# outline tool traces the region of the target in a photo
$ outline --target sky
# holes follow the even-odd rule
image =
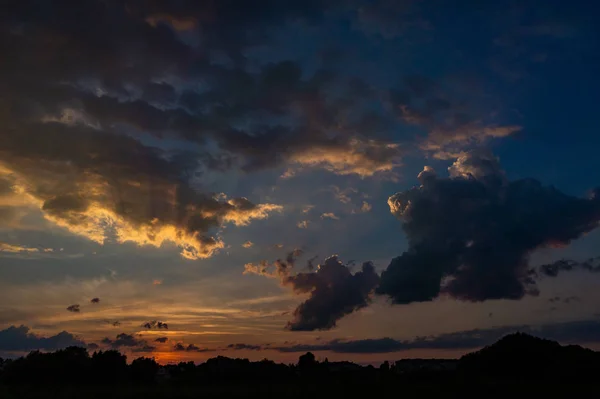
[[[36,350],[52,350],[80,344],[92,350],[120,349],[130,357],[151,356],[160,362],[201,361],[219,355],[292,362],[309,349],[320,358],[371,363],[408,357],[455,357],[488,344],[510,332],[520,331],[600,349],[600,230],[600,169],[597,98],[600,89],[597,6],[588,1],[501,2],[390,0],[219,1],[93,0],[82,2],[43,0],[11,3],[0,11],[0,337],[0,356],[14,357]]]

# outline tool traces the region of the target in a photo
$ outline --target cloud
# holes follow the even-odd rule
[[[313,205],[309,205],[305,206],[302,210],[302,213],[306,214],[310,212],[315,206]]]
[[[159,247],[168,241],[182,247],[182,256],[191,259],[206,258],[225,246],[210,232],[229,222],[241,227],[256,219],[264,219],[272,212],[281,210],[280,206],[272,204],[254,204],[244,197],[221,201],[193,189],[185,178],[184,167],[177,161],[164,159],[157,150],[144,146],[131,138],[56,124],[43,124],[37,127],[29,127],[18,135],[24,139],[9,138],[2,146],[7,155],[2,162],[15,178],[16,184],[42,211],[46,219],[74,233],[101,244],[110,239],[120,243],[128,242]],[[49,142],[31,147],[25,136],[34,136],[37,129],[43,130]],[[82,157],[82,152],[94,152],[94,157]],[[52,144],[52,140],[66,140],[60,144]],[[191,167],[198,162],[191,157]],[[33,157],[36,161],[30,164]]]
[[[194,344],[188,344],[186,347],[184,344],[180,343],[176,343],[173,348],[174,351],[197,352],[212,352],[216,350],[212,349],[206,348],[201,348],[199,347]]]
[[[351,192],[355,194],[359,191],[357,189],[350,187],[343,190],[339,188],[340,187],[334,185],[330,188],[333,190],[334,197],[339,201],[345,204],[349,204],[352,200],[350,196]]]
[[[336,256],[331,256],[318,266],[316,271],[312,271],[315,258],[309,259],[308,264],[309,272],[291,274],[298,253],[290,253],[285,261],[278,260],[270,264],[265,260],[257,264],[249,263],[245,265],[244,274],[256,274],[278,279],[283,286],[289,286],[298,294],[309,294],[309,298],[300,304],[293,312],[293,320],[288,323],[286,328],[293,331],[310,331],[319,329],[323,330],[330,329],[336,326],[336,322],[344,316],[364,307],[370,303],[370,294],[378,283],[379,277],[375,271],[372,263],[368,262],[363,263],[361,270],[353,275],[348,266],[343,264]]]
[[[462,153],[461,150],[467,146],[473,144],[480,144],[490,139],[507,137],[521,130],[521,126],[495,126],[491,125],[485,126],[477,121],[456,127],[453,129],[435,128],[430,131],[427,141],[422,144],[421,148],[426,151],[434,153],[435,158],[442,159],[451,159]]]
[[[397,110],[399,118],[407,124],[417,126],[427,131],[427,135],[418,141],[420,149],[440,159],[453,159],[461,155],[465,149],[479,146],[492,139],[508,137],[521,130],[521,126],[497,124],[492,118],[484,118],[489,112],[484,111],[483,104],[485,99],[478,98],[477,94],[468,89],[469,84],[451,84],[452,82],[439,83],[421,75],[407,75],[401,87],[390,91],[390,102],[393,108]],[[468,103],[463,99],[465,94],[472,98]]]
[[[96,297],[94,299],[93,297],[90,301],[90,303],[94,304],[98,304],[100,301],[100,299]]]
[[[553,303],[564,302],[562,303],[568,304],[572,302],[580,302],[581,298],[577,296],[570,296],[563,298],[559,296],[555,296],[553,297],[548,299],[548,302]]]
[[[363,201],[361,206],[360,211],[364,213],[370,212],[372,209],[372,205],[366,201]]]
[[[15,245],[3,242],[0,242],[0,252],[13,253],[35,253],[39,252],[39,248],[30,248],[17,245]]]
[[[353,138],[346,143],[342,145],[315,146],[303,152],[296,152],[289,157],[288,162],[292,164],[298,164],[302,166],[315,167],[319,167],[334,173],[341,175],[350,175],[354,174],[363,177],[368,177],[377,174],[392,172],[395,168],[400,166],[400,150],[398,144],[388,143],[381,143],[374,140],[365,141],[357,138]],[[293,176],[296,172],[291,172]]]
[[[600,342],[600,320],[583,320],[571,322],[548,324],[538,326],[530,325],[522,325],[495,327],[484,329],[467,330],[430,336],[418,337],[412,340],[399,340],[387,337],[374,339],[344,340],[338,339],[316,344],[302,344],[287,346],[269,346],[269,348],[282,352],[330,351],[338,353],[388,353],[413,349],[460,349],[467,350],[476,349],[493,343],[505,335],[517,332],[526,333],[540,337],[567,343],[595,343]]]
[[[301,229],[307,229],[310,222],[311,221],[305,220],[304,220],[297,223],[297,227]]]
[[[0,71],[7,81],[2,118],[10,128],[1,142],[3,166],[18,174],[22,186],[52,222],[100,243],[105,241],[104,225],[116,230],[116,241],[158,246],[168,242],[180,246],[186,259],[206,258],[225,247],[213,231],[226,222],[242,225],[281,209],[275,204],[256,204],[251,212],[214,203],[197,192],[203,184],[189,188],[189,180],[201,181],[204,173],[237,169],[247,172],[270,168],[288,168],[291,174],[317,167],[340,175],[373,176],[394,176],[402,161],[404,140],[389,136],[399,122],[379,90],[361,79],[318,66],[306,71],[300,63],[288,60],[268,61],[250,56],[247,49],[273,44],[273,32],[292,21],[319,21],[332,10],[343,11],[349,8],[317,2],[268,2],[242,5],[229,1],[143,4],[137,1],[112,4],[95,0],[65,8],[57,1],[51,1],[43,12],[20,7],[1,21],[8,27],[2,32],[3,54],[9,61]],[[413,82],[406,84],[410,99],[393,98],[393,109],[403,109],[429,117],[430,108],[441,112],[448,108],[430,85]],[[504,137],[510,127],[494,126],[469,119],[455,124],[450,142],[481,141],[485,137]],[[394,20],[390,15],[401,15],[403,28],[413,19],[410,7],[385,4],[353,7],[352,14],[362,21]],[[447,136],[441,128],[431,132],[428,144],[446,147]],[[42,130],[46,137],[40,146],[34,140]],[[453,106],[452,120],[462,120],[457,114],[460,106]],[[190,148],[189,153],[165,147]],[[78,59],[64,63],[73,54],[79,54]],[[104,32],[103,26],[112,26],[111,32]],[[43,72],[32,66],[44,64]],[[430,104],[423,112],[420,102]]]
[[[537,294],[533,273],[528,266],[528,257],[532,251],[558,243],[565,244],[596,228],[600,219],[600,198],[593,195],[589,198],[578,198],[567,195],[552,187],[546,187],[534,179],[508,181],[496,158],[487,153],[471,152],[461,157],[449,168],[450,176],[446,178],[438,177],[433,169],[426,167],[419,177],[421,185],[393,195],[388,200],[391,212],[400,219],[409,242],[409,248],[405,253],[394,259],[382,274],[377,293],[389,296],[396,305],[434,300],[442,293],[461,300],[480,301],[491,299],[519,299],[528,294]]]
[[[69,306],[65,309],[68,310],[69,312],[73,312],[76,313],[80,312],[80,305],[78,304],[74,304]]]
[[[244,270],[243,274],[254,274],[261,275],[272,278],[281,279],[287,276],[290,272],[298,258],[303,255],[303,250],[298,248],[293,250],[286,254],[285,259],[278,259],[271,264],[267,260],[262,260],[257,263],[246,263],[244,266]]]
[[[142,328],[143,327],[147,329],[168,329],[168,324],[161,321],[153,320],[151,321],[149,321],[142,324]]]
[[[168,337],[159,337],[154,340],[154,342],[164,343],[168,341]]]
[[[247,248],[251,248],[254,244],[254,243],[250,241],[247,241],[242,244],[242,247]]]
[[[543,264],[532,271],[546,277],[557,277],[559,273],[579,270],[591,272],[593,273],[600,272],[600,257],[594,257],[582,261],[563,259],[547,264]]]
[[[230,344],[224,349],[235,350],[261,350],[264,348],[260,345],[256,345],[240,343],[236,343],[234,344]]]
[[[291,286],[296,293],[310,293],[310,297],[296,308],[293,313],[294,319],[288,323],[287,328],[293,331],[311,331],[317,329],[329,329],[335,327],[337,320],[354,311],[367,306],[370,301],[370,294],[379,281],[379,277],[375,271],[372,263],[364,262],[360,271],[352,275],[349,268],[340,262],[335,255],[326,259],[324,263],[319,265],[316,272],[300,273],[283,278],[282,284]]]
[[[114,340],[107,337],[102,340],[101,343],[109,346],[114,349],[120,349],[125,348],[130,350],[134,352],[152,352],[156,348],[150,345],[143,339],[137,338],[133,335],[125,333],[119,333]]]
[[[44,350],[55,350],[73,346],[86,347],[85,343],[70,333],[63,331],[55,335],[47,337],[43,337],[30,332],[30,328],[23,325],[18,327],[12,326],[0,331],[0,350],[5,351],[21,351]]]
[[[326,219],[339,220],[339,217],[334,214],[335,213],[329,212],[328,213],[324,213],[321,215],[321,219]]]
[[[88,4],[78,4],[67,11],[56,2],[49,3],[48,12],[32,14],[23,8],[15,9],[11,19],[4,21],[9,27],[3,33],[4,53],[12,62],[2,68],[3,76],[13,77],[7,87],[11,102],[21,105],[17,117],[32,114],[49,123],[80,124],[102,131],[121,131],[129,128],[129,133],[159,137],[169,136],[201,149],[204,167],[218,169],[241,167],[245,170],[254,170],[288,163],[302,168],[321,167],[336,173],[368,176],[393,169],[398,155],[394,144],[380,138],[367,137],[362,133],[366,116],[344,123],[349,112],[362,116],[366,113],[358,104],[367,101],[340,77],[330,71],[320,70],[306,77],[299,65],[289,60],[264,64],[252,72],[246,68],[247,48],[269,40],[271,29],[286,23],[288,17],[313,19],[325,9],[311,5],[277,5],[271,2],[241,6],[228,1],[210,5],[180,4],[176,6],[165,4],[142,5],[137,2],[128,2],[127,6],[92,1]],[[202,37],[204,52],[224,55],[233,65],[222,65],[198,53],[196,47],[183,41],[181,33],[194,38]],[[81,57],[65,66],[64,57],[78,51]],[[44,72],[30,67],[35,61],[44,62]],[[200,82],[212,82],[201,90],[196,90]],[[109,35],[100,26],[113,26]],[[20,29],[26,21],[30,29]]]

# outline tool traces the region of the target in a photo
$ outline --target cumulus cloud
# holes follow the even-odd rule
[[[197,346],[194,344],[188,344],[186,347],[184,344],[180,343],[176,343],[173,348],[174,351],[196,352],[211,352],[215,350],[213,349],[205,348],[201,348]]]
[[[310,221],[306,220],[303,220],[297,223],[297,227],[301,229],[307,229],[309,225]]]
[[[100,301],[100,299],[96,297],[94,299],[93,297],[90,301],[90,303],[94,304],[98,304]]]
[[[66,310],[70,312],[76,313],[80,312],[80,305],[78,304],[74,304],[67,307]]]
[[[55,350],[73,346],[85,347],[85,343],[70,333],[63,331],[55,335],[47,337],[43,337],[36,334],[32,333],[28,327],[22,325],[18,327],[12,326],[0,331],[0,350],[7,351],[21,351],[44,350]]]
[[[247,241],[242,244],[242,246],[245,248],[251,248],[254,244],[254,243],[250,241]]]
[[[318,266],[317,271],[287,276],[282,282],[285,285],[291,286],[296,293],[309,293],[310,297],[296,308],[293,313],[294,319],[288,323],[287,328],[293,331],[311,331],[317,329],[329,329],[335,327],[338,320],[344,316],[364,307],[370,303],[370,294],[379,281],[379,277],[375,271],[372,263],[368,262],[363,263],[361,270],[353,275],[347,266],[342,263],[335,255],[326,259],[324,263]]]
[[[357,189],[350,187],[345,189],[341,189],[337,186],[333,185],[331,188],[333,192],[335,198],[339,201],[345,204],[349,204],[352,200],[350,196],[351,194],[355,194],[359,191]]]
[[[155,339],[154,342],[164,343],[168,341],[168,337],[159,337]]]
[[[287,256],[286,261],[278,260],[271,264],[267,261],[263,261],[257,264],[250,263],[245,265],[245,274],[252,273],[278,279],[283,286],[289,286],[296,294],[309,294],[308,299],[301,303],[293,312],[293,320],[288,323],[286,328],[293,331],[310,331],[319,329],[323,330],[330,329],[336,326],[336,322],[344,316],[364,307],[370,303],[370,294],[379,282],[379,278],[371,262],[363,263],[361,270],[352,275],[348,265],[344,265],[336,256],[331,256],[318,266],[316,271],[312,271],[314,258],[310,259],[308,263],[309,272],[291,274],[297,255],[293,253]]]
[[[421,185],[393,195],[388,200],[391,212],[400,219],[409,242],[409,248],[405,253],[394,259],[382,274],[377,293],[389,296],[396,305],[433,300],[443,293],[462,300],[481,301],[492,299],[519,299],[528,294],[537,294],[535,275],[528,266],[529,253],[539,248],[567,243],[596,228],[600,219],[600,199],[593,195],[589,198],[578,198],[567,195],[552,187],[546,187],[535,179],[508,180],[495,157],[482,152],[471,152],[460,157],[449,169],[450,177],[438,177],[432,168],[426,168],[419,176]]]
[[[310,212],[315,206],[313,205],[309,205],[305,206],[302,210],[302,213],[306,214]]]
[[[339,220],[339,217],[337,216],[332,212],[326,212],[328,213],[324,213],[321,215],[321,219],[326,219]]]
[[[155,320],[154,320],[146,322],[142,324],[142,328],[143,327],[147,329],[168,329],[168,324],[164,322]]]
[[[358,212],[366,213],[371,211],[372,210],[372,206],[369,202],[365,201],[363,201],[361,206]],[[356,213],[358,211],[353,211],[353,213]]]

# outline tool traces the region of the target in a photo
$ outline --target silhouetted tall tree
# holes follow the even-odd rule
[[[152,358],[141,357],[132,361],[130,368],[131,377],[133,381],[147,383],[153,382],[160,367],[160,365]]]

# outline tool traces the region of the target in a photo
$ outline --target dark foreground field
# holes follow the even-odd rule
[[[140,358],[127,365],[124,356],[115,351],[97,352],[91,356],[82,348],[70,348],[52,353],[34,352],[24,358],[4,362],[0,375],[0,399],[52,398],[96,398],[109,399],[132,398],[331,398],[343,397],[430,398],[563,398],[600,397],[600,353],[576,346],[561,346],[557,343],[520,334],[505,337],[495,344],[456,360],[400,360],[390,365],[386,362],[377,368],[370,366],[364,367],[348,362],[317,362],[311,353],[300,356],[298,364],[290,365],[277,364],[271,361],[251,362],[245,359],[213,358],[202,364],[182,363],[176,365],[160,366],[151,359]]]
[[[162,398],[307,398],[370,397],[382,395],[392,398],[512,398],[520,397],[539,398],[545,397],[554,398],[576,398],[585,396],[600,397],[600,383],[593,384],[589,383],[576,384],[568,383],[516,383],[497,380],[486,382],[473,381],[469,382],[403,382],[391,383],[371,382],[367,383],[289,384],[226,384],[199,386],[179,385],[169,383],[157,385],[103,385],[47,387],[0,387],[0,397],[4,399],[53,398],[67,399],[84,398],[120,399],[141,398],[147,399]]]

